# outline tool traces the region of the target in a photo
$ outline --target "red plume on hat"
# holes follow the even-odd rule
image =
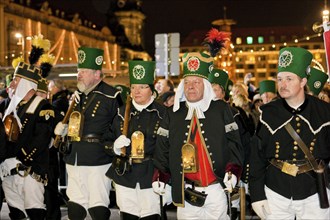
[[[225,45],[227,41],[230,41],[230,35],[232,35],[228,32],[219,31],[215,28],[211,28],[211,30],[206,34],[206,38],[204,40],[203,45],[204,45],[208,46],[210,53],[212,57],[215,57],[217,54],[221,49],[226,47],[226,45]]]

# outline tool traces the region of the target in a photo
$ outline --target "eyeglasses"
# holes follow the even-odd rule
[[[149,88],[151,87],[148,85],[134,85],[129,88],[132,90],[143,90]]]

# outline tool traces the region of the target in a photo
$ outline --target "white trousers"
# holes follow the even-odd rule
[[[42,183],[38,182],[29,175],[22,177],[18,175],[10,175],[12,176],[7,176],[3,178],[2,186],[4,191],[6,200],[9,206],[14,207],[21,210],[26,214],[25,210],[34,208],[39,209],[45,209],[46,207],[44,203],[44,186]]]
[[[293,219],[300,220],[312,219],[314,220],[318,219],[323,220],[330,219],[330,208],[325,209],[321,209],[319,203],[318,195],[315,194],[305,199],[301,200],[296,200],[288,199],[273,191],[267,187],[265,187],[265,191],[271,213],[271,214],[267,216],[267,220],[271,220],[275,219],[282,220],[288,219],[293,220]],[[330,198],[330,190],[328,190],[328,198]]]
[[[115,185],[116,197],[116,201],[119,208],[121,212],[128,213],[137,216],[141,218],[152,215],[156,214],[160,214],[160,199],[159,195],[154,192],[152,188],[145,189],[141,189],[138,182],[135,188],[130,188],[117,184]]]
[[[202,219],[211,219],[228,220],[230,219],[227,214],[227,210],[228,204],[226,195],[221,185],[219,184],[214,184],[207,187],[195,187],[195,191],[196,190],[200,192],[204,191],[207,195],[208,193],[205,203],[202,207],[193,206],[186,202],[184,207],[177,207],[177,218],[182,220],[191,219],[201,220]],[[186,187],[191,185],[187,184],[186,183]]]
[[[68,175],[68,184],[66,192],[69,199],[72,202],[78,203],[86,209],[98,206],[103,206],[107,207],[110,203],[109,195],[111,188],[111,179],[105,175],[111,164],[109,164],[98,166],[75,166],[66,164],[66,168]]]

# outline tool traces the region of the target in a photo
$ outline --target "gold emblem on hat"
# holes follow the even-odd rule
[[[86,54],[83,50],[79,50],[78,53],[78,63],[80,64],[84,63],[86,58]]]
[[[278,65],[283,68],[290,66],[293,60],[293,56],[291,52],[290,51],[286,51],[286,50],[282,52],[279,58],[279,62]]]
[[[144,78],[145,76],[145,72],[146,74],[145,68],[141,65],[138,65],[134,66],[134,67],[132,71],[132,74],[134,78],[139,80]]]
[[[97,65],[101,65],[103,62],[103,56],[98,56],[97,58],[96,56],[95,62]]]
[[[188,70],[193,72],[198,70],[200,66],[200,61],[197,57],[193,56],[189,58],[187,62],[187,66]]]

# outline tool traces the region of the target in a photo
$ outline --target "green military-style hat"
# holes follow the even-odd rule
[[[14,77],[20,77],[30,81],[36,84],[38,84],[38,81],[41,77],[41,72],[40,68],[30,64],[28,64],[24,62],[19,62],[18,66],[16,68],[14,73]]]
[[[48,92],[48,81],[44,78],[40,78],[38,82],[37,89],[38,92],[45,93],[47,94]]]
[[[195,52],[191,52],[193,53],[185,53],[183,56],[183,77],[190,76],[188,75],[194,76],[198,76],[207,79],[210,72],[212,71],[213,67],[213,57],[207,54],[203,53]]]
[[[259,83],[259,93],[260,95],[266,92],[271,92],[275,94],[276,92],[276,84],[274,80],[264,80],[260,82]]]
[[[227,84],[229,77],[226,71],[218,69],[213,69],[209,75],[208,78],[209,82],[212,83],[218,84],[225,90],[226,90]]]
[[[128,95],[130,94],[130,88],[126,86],[122,85],[115,85],[114,87],[119,91],[122,93],[120,94],[123,101],[126,102],[127,96]]]
[[[133,60],[128,62],[129,66],[129,72],[130,84],[146,84],[151,85],[154,83],[155,75],[155,62],[153,61],[145,61],[137,60]]]
[[[104,52],[102,49],[85,47],[80,47],[78,50],[78,68],[83,68],[97,70],[101,70],[102,68],[103,60],[103,56]]]
[[[279,72],[289,72],[293,73],[297,75],[301,78],[305,78],[308,76],[310,69],[309,71],[309,66],[311,63],[313,56],[308,50],[302,48],[296,47],[287,47],[281,49],[279,54],[278,71]]]
[[[318,69],[311,67],[310,70],[310,76],[308,77],[307,84],[310,90],[313,94],[317,96],[320,93],[328,78],[328,75],[322,71]]]

